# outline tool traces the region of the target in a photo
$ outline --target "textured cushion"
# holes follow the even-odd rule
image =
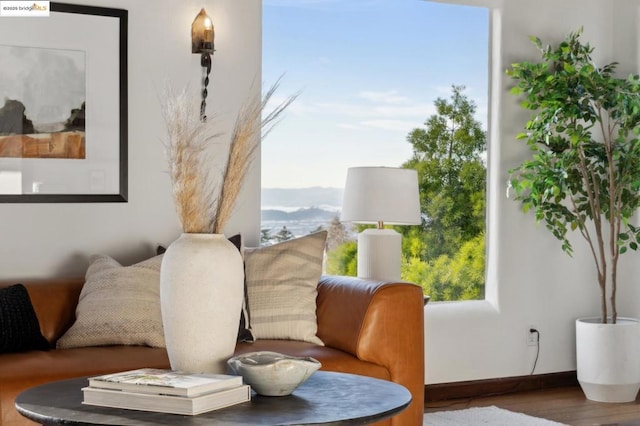
[[[237,342],[252,342],[256,340],[251,330],[250,321],[250,316],[247,301],[247,294],[246,281],[244,282],[244,296],[237,338]],[[243,251],[241,234],[237,234],[227,238],[240,251],[241,255]],[[166,248],[161,245],[157,247],[156,251],[158,255],[162,254],[166,252]]]
[[[57,342],[58,348],[110,345],[145,345],[153,347],[165,347],[159,296],[160,271],[162,256],[157,256],[134,265],[124,267],[109,256],[94,255],[86,274],[86,281],[81,292],[76,311],[76,321],[72,326]]]
[[[317,286],[321,275],[326,236],[327,232],[323,231],[273,245],[257,248],[245,248],[245,272],[249,307],[251,318],[251,329],[256,339],[280,339],[305,341],[321,345],[322,341],[316,336],[317,328],[316,308]]]
[[[0,353],[19,352],[33,350],[45,350],[49,348],[49,343],[41,333],[38,319],[34,310],[28,293],[25,287],[21,284],[17,284],[1,289],[0,290]]]

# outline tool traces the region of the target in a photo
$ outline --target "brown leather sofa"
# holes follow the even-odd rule
[[[423,296],[420,287],[407,283],[389,283],[368,281],[345,277],[324,276],[319,283],[317,303],[318,335],[326,346],[296,341],[259,340],[253,343],[241,343],[237,345],[236,354],[265,349],[298,356],[311,356],[321,361],[323,370],[355,373],[390,380],[404,385],[412,393],[413,399],[409,407],[390,421],[379,423],[397,426],[422,426],[424,390]],[[169,364],[165,349],[136,346],[104,346],[4,354],[0,354],[0,425],[8,426],[33,424],[15,410],[14,401],[17,395],[27,388],[50,381],[144,367],[168,368]],[[52,345],[73,323],[78,299],[84,279],[64,279],[27,282],[22,282],[27,288],[39,320],[42,333]],[[0,288],[16,283],[0,282]]]

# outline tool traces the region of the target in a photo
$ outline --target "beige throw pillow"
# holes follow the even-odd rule
[[[317,336],[316,300],[318,282],[322,273],[322,266],[327,232],[323,231],[269,246],[257,248],[245,248],[245,272],[252,332],[256,339],[280,339],[306,341],[320,345],[324,344]]]
[[[76,311],[76,321],[71,327],[57,342],[58,348],[110,345],[145,345],[153,347],[165,347],[159,297],[160,268],[162,259],[161,255],[130,266],[124,267],[109,256],[96,255],[91,257],[90,265],[86,274],[86,281],[81,292]]]

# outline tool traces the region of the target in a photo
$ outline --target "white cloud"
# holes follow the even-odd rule
[[[375,107],[374,110],[379,116],[390,117],[419,117],[422,121],[435,112],[435,107],[431,104],[420,103],[401,107],[391,106],[385,106]]]
[[[340,115],[361,118],[371,115],[371,109],[370,107],[352,103],[330,102],[321,102],[314,105],[320,112],[327,114]]]
[[[340,123],[336,126],[343,129],[354,130],[362,130],[363,128],[364,127],[355,124],[345,123]]]
[[[318,112],[318,109],[312,105],[305,103],[299,96],[286,108],[286,113],[301,115],[309,114]],[[275,93],[265,107],[265,112],[271,112],[279,106],[286,102],[290,96],[295,96],[297,93],[285,94],[279,94]]]
[[[477,88],[473,86],[464,85],[464,89],[462,93],[471,99],[478,104],[481,102],[486,102],[487,93],[478,92]],[[432,88],[435,93],[440,97],[449,98],[452,94],[452,85],[446,86],[438,85],[440,86],[433,86]]]
[[[387,91],[364,91],[354,96],[350,100],[342,102],[331,101],[325,102],[306,102],[303,96],[298,97],[288,108],[286,113],[301,116],[312,117],[318,120],[328,119],[334,121],[339,128],[351,130],[360,130],[368,128],[373,128],[389,130],[409,130],[421,126],[428,117],[436,113],[435,106],[429,102],[416,102],[394,90]],[[265,111],[270,111],[288,98],[285,94],[275,94]]]
[[[391,104],[404,103],[410,100],[408,97],[399,95],[397,90],[390,90],[381,92],[377,91],[366,91],[360,92],[358,96],[363,99],[369,100],[374,102],[393,103]]]
[[[315,104],[319,112],[329,113],[347,116],[357,118],[383,118],[387,119],[408,118],[418,118],[422,121],[435,112],[433,105],[425,103],[408,104],[404,106],[367,105],[352,103],[340,103],[329,102]]]
[[[382,119],[378,120],[369,120],[358,122],[362,125],[367,127],[385,130],[392,131],[399,131],[407,133],[412,130],[419,125],[412,121],[392,120],[387,120]]]
[[[451,95],[452,91],[452,87],[450,86],[434,86],[433,88],[436,93],[441,97],[444,95],[444,96],[448,96]]]
[[[396,90],[378,91],[369,90],[360,92],[342,101],[323,100],[319,101],[309,101],[303,90],[299,92],[300,96],[288,107],[287,113],[302,115],[325,116],[344,116],[340,121],[344,122],[345,118],[352,118],[360,120],[370,120],[379,119],[392,120],[407,119],[421,123],[428,117],[436,112],[432,102],[416,101],[400,93]],[[275,93],[265,110],[270,111],[295,93]]]

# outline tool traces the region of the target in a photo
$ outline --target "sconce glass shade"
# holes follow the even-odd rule
[[[215,35],[213,23],[211,19],[207,14],[204,8],[203,8],[196,17],[193,22],[191,27],[192,47],[192,53],[210,53],[214,51],[214,39]]]
[[[394,225],[415,225],[421,223],[420,206],[417,171],[411,169],[384,167],[356,167],[348,169],[341,215],[341,220],[359,223],[384,223]]]

